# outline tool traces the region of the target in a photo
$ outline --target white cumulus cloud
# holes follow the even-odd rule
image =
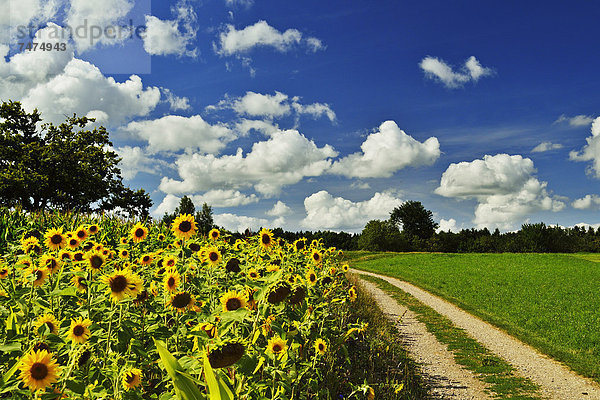
[[[580,151],[571,151],[569,154],[569,158],[574,161],[592,161],[592,165],[590,167],[590,171],[594,174],[596,178],[600,178],[600,117],[598,117],[592,122],[591,131],[592,135],[585,139],[587,143]]]
[[[462,86],[469,81],[477,81],[482,77],[489,76],[493,74],[492,68],[483,67],[477,59],[473,56],[466,60],[463,66],[459,71],[455,71],[452,67],[442,60],[435,57],[427,56],[420,62],[419,66],[424,72],[426,77],[441,82],[448,88],[457,88]]]
[[[439,223],[439,226],[436,232],[457,232],[460,230],[457,226],[457,221],[453,218],[451,218],[447,220],[445,219],[441,219]]]
[[[375,193],[371,199],[359,202],[353,202],[345,198],[332,196],[329,192],[322,190],[304,199],[304,205],[307,216],[301,221],[301,225],[309,229],[346,230],[361,230],[369,220],[376,219],[387,219],[392,210],[403,202],[400,198],[389,192]]]
[[[303,38],[303,34],[296,29],[288,29],[282,32],[271,26],[266,21],[261,20],[238,31],[232,24],[227,25],[225,30],[219,34],[218,44],[215,45],[215,50],[219,55],[228,56],[246,53],[257,47],[270,47],[280,52],[286,52],[301,45],[305,46],[311,51],[315,51],[325,48],[320,40],[311,37],[307,38]]]
[[[475,210],[474,222],[480,227],[510,229],[529,215],[538,211],[547,210],[556,212],[562,210],[565,206],[564,202],[550,195],[546,189],[547,183],[541,182],[533,176],[535,169],[532,161],[519,155],[498,154],[494,156],[487,155],[482,159],[450,165],[442,175],[440,185],[434,192],[445,197],[464,199],[476,199],[478,203]]]
[[[254,194],[246,195],[236,190],[229,190],[217,189],[208,191],[200,195],[192,195],[191,198],[198,209],[205,203],[213,207],[235,207],[258,202],[258,197]]]
[[[271,209],[266,212],[266,215],[278,217],[283,217],[292,213],[291,208],[289,207],[283,202],[279,200],[274,205]]]
[[[330,168],[331,162],[330,158],[338,154],[331,146],[327,145],[319,148],[316,144],[294,129],[275,133],[267,140],[254,143],[250,152],[245,155],[242,149],[238,149],[235,155],[226,155],[218,157],[211,154],[203,155],[197,153],[181,155],[176,162],[181,181],[165,177],[161,180],[160,188],[163,192],[172,194],[196,192],[217,189],[235,189],[252,187],[258,192],[266,196],[270,196],[278,194],[284,186],[295,184],[305,177],[320,176]]]
[[[134,178],[140,172],[155,174],[160,171],[160,165],[164,165],[164,161],[157,160],[149,157],[143,149],[139,147],[124,146],[113,149],[121,159],[119,165],[123,178],[130,180]]]
[[[217,153],[223,149],[228,141],[235,139],[235,135],[227,126],[220,124],[212,125],[206,122],[201,116],[197,115],[186,117],[174,115],[169,115],[156,119],[130,122],[123,130],[136,137],[148,141],[148,150],[153,153],[164,151],[175,151],[185,149],[196,150],[209,153]]]
[[[270,227],[271,223],[267,219],[237,215],[230,213],[224,213],[222,214],[216,214],[213,216],[215,224],[229,230],[236,232],[244,232],[247,228],[254,232],[258,231],[262,227]]]
[[[151,15],[146,15],[146,33],[143,39],[146,52],[152,55],[171,55],[196,57],[198,50],[193,45],[197,32],[196,22],[197,18],[192,6],[185,1],[180,1],[172,8],[172,12],[176,15],[176,18],[171,20],[163,20]]]
[[[582,210],[587,209],[596,209],[600,208],[600,196],[595,194],[589,194],[581,198],[577,199],[572,202],[572,207],[578,209]]]
[[[395,172],[409,166],[431,165],[440,157],[439,143],[436,137],[432,137],[421,143],[405,133],[394,121],[386,121],[380,125],[379,129],[368,136],[361,146],[361,152],[351,154],[335,162],[332,167],[331,172],[349,177],[369,178],[376,177],[390,177]]]

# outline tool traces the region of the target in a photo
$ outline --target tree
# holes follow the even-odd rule
[[[396,227],[388,221],[372,220],[367,223],[358,239],[358,248],[362,250],[375,251],[405,251],[409,250],[410,246],[405,240]]]
[[[202,210],[197,213],[195,219],[197,223],[198,228],[201,234],[207,235],[214,226],[212,207],[207,204],[208,203],[203,203]]]
[[[438,228],[438,224],[433,221],[433,216],[431,211],[425,209],[423,205],[417,201],[407,201],[398,207],[394,208],[390,215],[390,222],[399,229],[402,229],[406,234],[417,237],[421,239],[428,239],[434,235],[437,228]]]
[[[8,101],[0,105],[0,170],[0,205],[9,206],[20,206],[27,211],[41,210],[48,208],[86,212],[95,211],[109,211],[117,207],[136,213],[146,214],[152,203],[149,196],[143,190],[135,192],[124,186],[118,164],[120,160],[117,154],[113,151],[108,132],[101,126],[90,130],[85,128],[93,119],[74,115],[58,126],[49,123],[41,124],[42,118],[37,110],[27,114],[19,102]],[[133,195],[134,205],[126,200]]]

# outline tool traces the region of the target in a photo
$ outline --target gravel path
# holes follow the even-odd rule
[[[367,281],[360,281],[372,295],[388,319],[395,322],[403,338],[403,344],[412,359],[420,364],[422,375],[430,389],[430,399],[486,400],[490,398],[484,391],[484,383],[479,380],[469,371],[456,364],[453,354],[432,335],[423,323],[419,322],[414,313],[401,305],[377,286]]]
[[[354,273],[374,276],[384,280],[408,293],[423,303],[449,319],[457,326],[463,329],[472,337],[488,349],[512,365],[521,375],[530,379],[540,386],[542,394],[551,399],[563,400],[596,399],[600,400],[600,386],[591,380],[578,375],[562,364],[540,353],[536,350],[486,322],[464,311],[450,303],[423,290],[409,283],[396,279],[368,272],[351,269]]]

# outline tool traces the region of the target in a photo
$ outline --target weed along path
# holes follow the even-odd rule
[[[393,278],[369,272],[351,269],[352,273],[371,276],[381,279],[409,294],[428,307],[445,317],[494,354],[511,364],[520,375],[530,380],[539,386],[539,391],[542,396],[551,399],[563,400],[596,399],[600,400],[600,386],[591,380],[578,375],[562,364],[540,353],[536,350],[486,322],[464,311],[452,304],[434,295],[407,282]],[[376,296],[388,296],[388,301],[383,303],[385,307],[393,302],[396,306],[401,307],[389,296],[372,284],[365,282],[368,288]],[[429,351],[434,354],[439,350],[434,347]],[[469,397],[455,397],[459,398],[471,398]],[[383,307],[384,312],[388,311]]]

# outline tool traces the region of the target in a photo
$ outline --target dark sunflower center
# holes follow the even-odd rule
[[[175,285],[175,279],[174,277],[170,277],[167,282],[169,287],[171,287]]]
[[[82,261],[83,259],[83,253],[75,253],[73,256],[76,261]]]
[[[216,252],[212,252],[210,253],[209,254],[209,259],[214,262],[218,260],[218,254]]]
[[[62,258],[64,260],[69,259],[70,257],[69,253],[63,253]]]
[[[83,239],[84,238],[86,234],[83,230],[79,230],[78,232],[77,230],[76,236],[81,239]]]
[[[30,373],[32,378],[36,380],[43,380],[47,377],[49,372],[47,367],[44,363],[36,362],[31,366]]]
[[[89,230],[92,234],[93,233],[97,232],[98,228],[98,227],[94,225],[90,227]]]
[[[167,261],[167,266],[174,266],[175,262],[175,261],[171,259]]]
[[[185,233],[191,230],[192,229],[192,225],[191,222],[187,221],[182,221],[179,225],[179,230],[184,233]]]
[[[115,293],[120,293],[124,291],[127,287],[128,283],[128,281],[126,277],[122,275],[116,275],[115,277],[110,280],[110,283],[111,291]]]
[[[313,255],[313,259],[317,261],[320,259],[320,255],[318,253],[314,253]]]
[[[216,238],[214,239],[218,238],[219,234],[217,232],[213,232],[212,234],[212,238]]]
[[[228,311],[233,311],[239,309],[241,306],[241,301],[237,298],[232,298],[226,301],[226,307]]]
[[[39,270],[36,270],[36,281],[39,280],[41,280],[43,277],[43,272]]]
[[[271,242],[271,237],[267,234],[263,234],[261,238],[262,243],[265,245],[269,245]]]
[[[296,247],[298,250],[302,250],[304,247],[304,242],[297,242]]]
[[[323,343],[319,343],[318,347],[319,349],[319,351],[324,351],[325,349],[325,347]]]
[[[4,269],[0,270],[0,275],[4,276],[4,275],[8,274],[8,270],[7,269]]]
[[[77,239],[71,239],[69,243],[70,243],[71,246],[76,246],[78,243]]]
[[[49,259],[47,262],[47,266],[48,266],[52,269],[53,269],[57,267],[57,261],[53,259]]]
[[[128,251],[127,250],[123,250],[121,254],[124,256],[128,256]]]
[[[134,382],[135,378],[135,374],[131,373],[129,373],[128,375],[127,373],[126,380],[128,384],[130,384]]]
[[[256,278],[257,277],[257,273],[255,272],[251,272],[250,276],[253,278]]]
[[[200,246],[199,244],[195,243],[191,243],[189,246],[190,250],[194,251],[195,252],[199,251],[201,247]]]
[[[96,255],[95,255],[90,258],[90,264],[92,268],[97,269],[101,267],[103,263],[103,259],[100,257]]]
[[[148,262],[150,259],[150,257],[148,256],[144,256],[143,259],[144,262]]]
[[[46,350],[46,351],[50,352],[50,348],[49,348],[48,344],[47,344],[43,342],[39,342],[34,345],[33,350],[34,351]]]
[[[76,325],[73,329],[73,335],[78,337],[83,335],[85,331],[84,327],[81,325]]]
[[[46,324],[46,325],[51,332],[53,332],[55,328],[54,324],[51,322],[48,321],[44,323]]]
[[[310,274],[309,278],[311,282],[317,281],[316,280],[316,275],[314,274]]]
[[[138,228],[134,233],[134,235],[138,238],[140,238],[144,236],[144,230],[140,228]]]
[[[57,245],[61,243],[63,239],[62,235],[58,234],[54,234],[50,239],[51,243],[55,245]]]
[[[274,353],[278,353],[282,351],[282,346],[279,344],[274,344],[273,347],[273,351]]]
[[[191,300],[191,296],[189,293],[183,292],[184,293],[179,293],[175,295],[171,303],[174,307],[178,308],[182,308],[186,307],[190,304]]]

